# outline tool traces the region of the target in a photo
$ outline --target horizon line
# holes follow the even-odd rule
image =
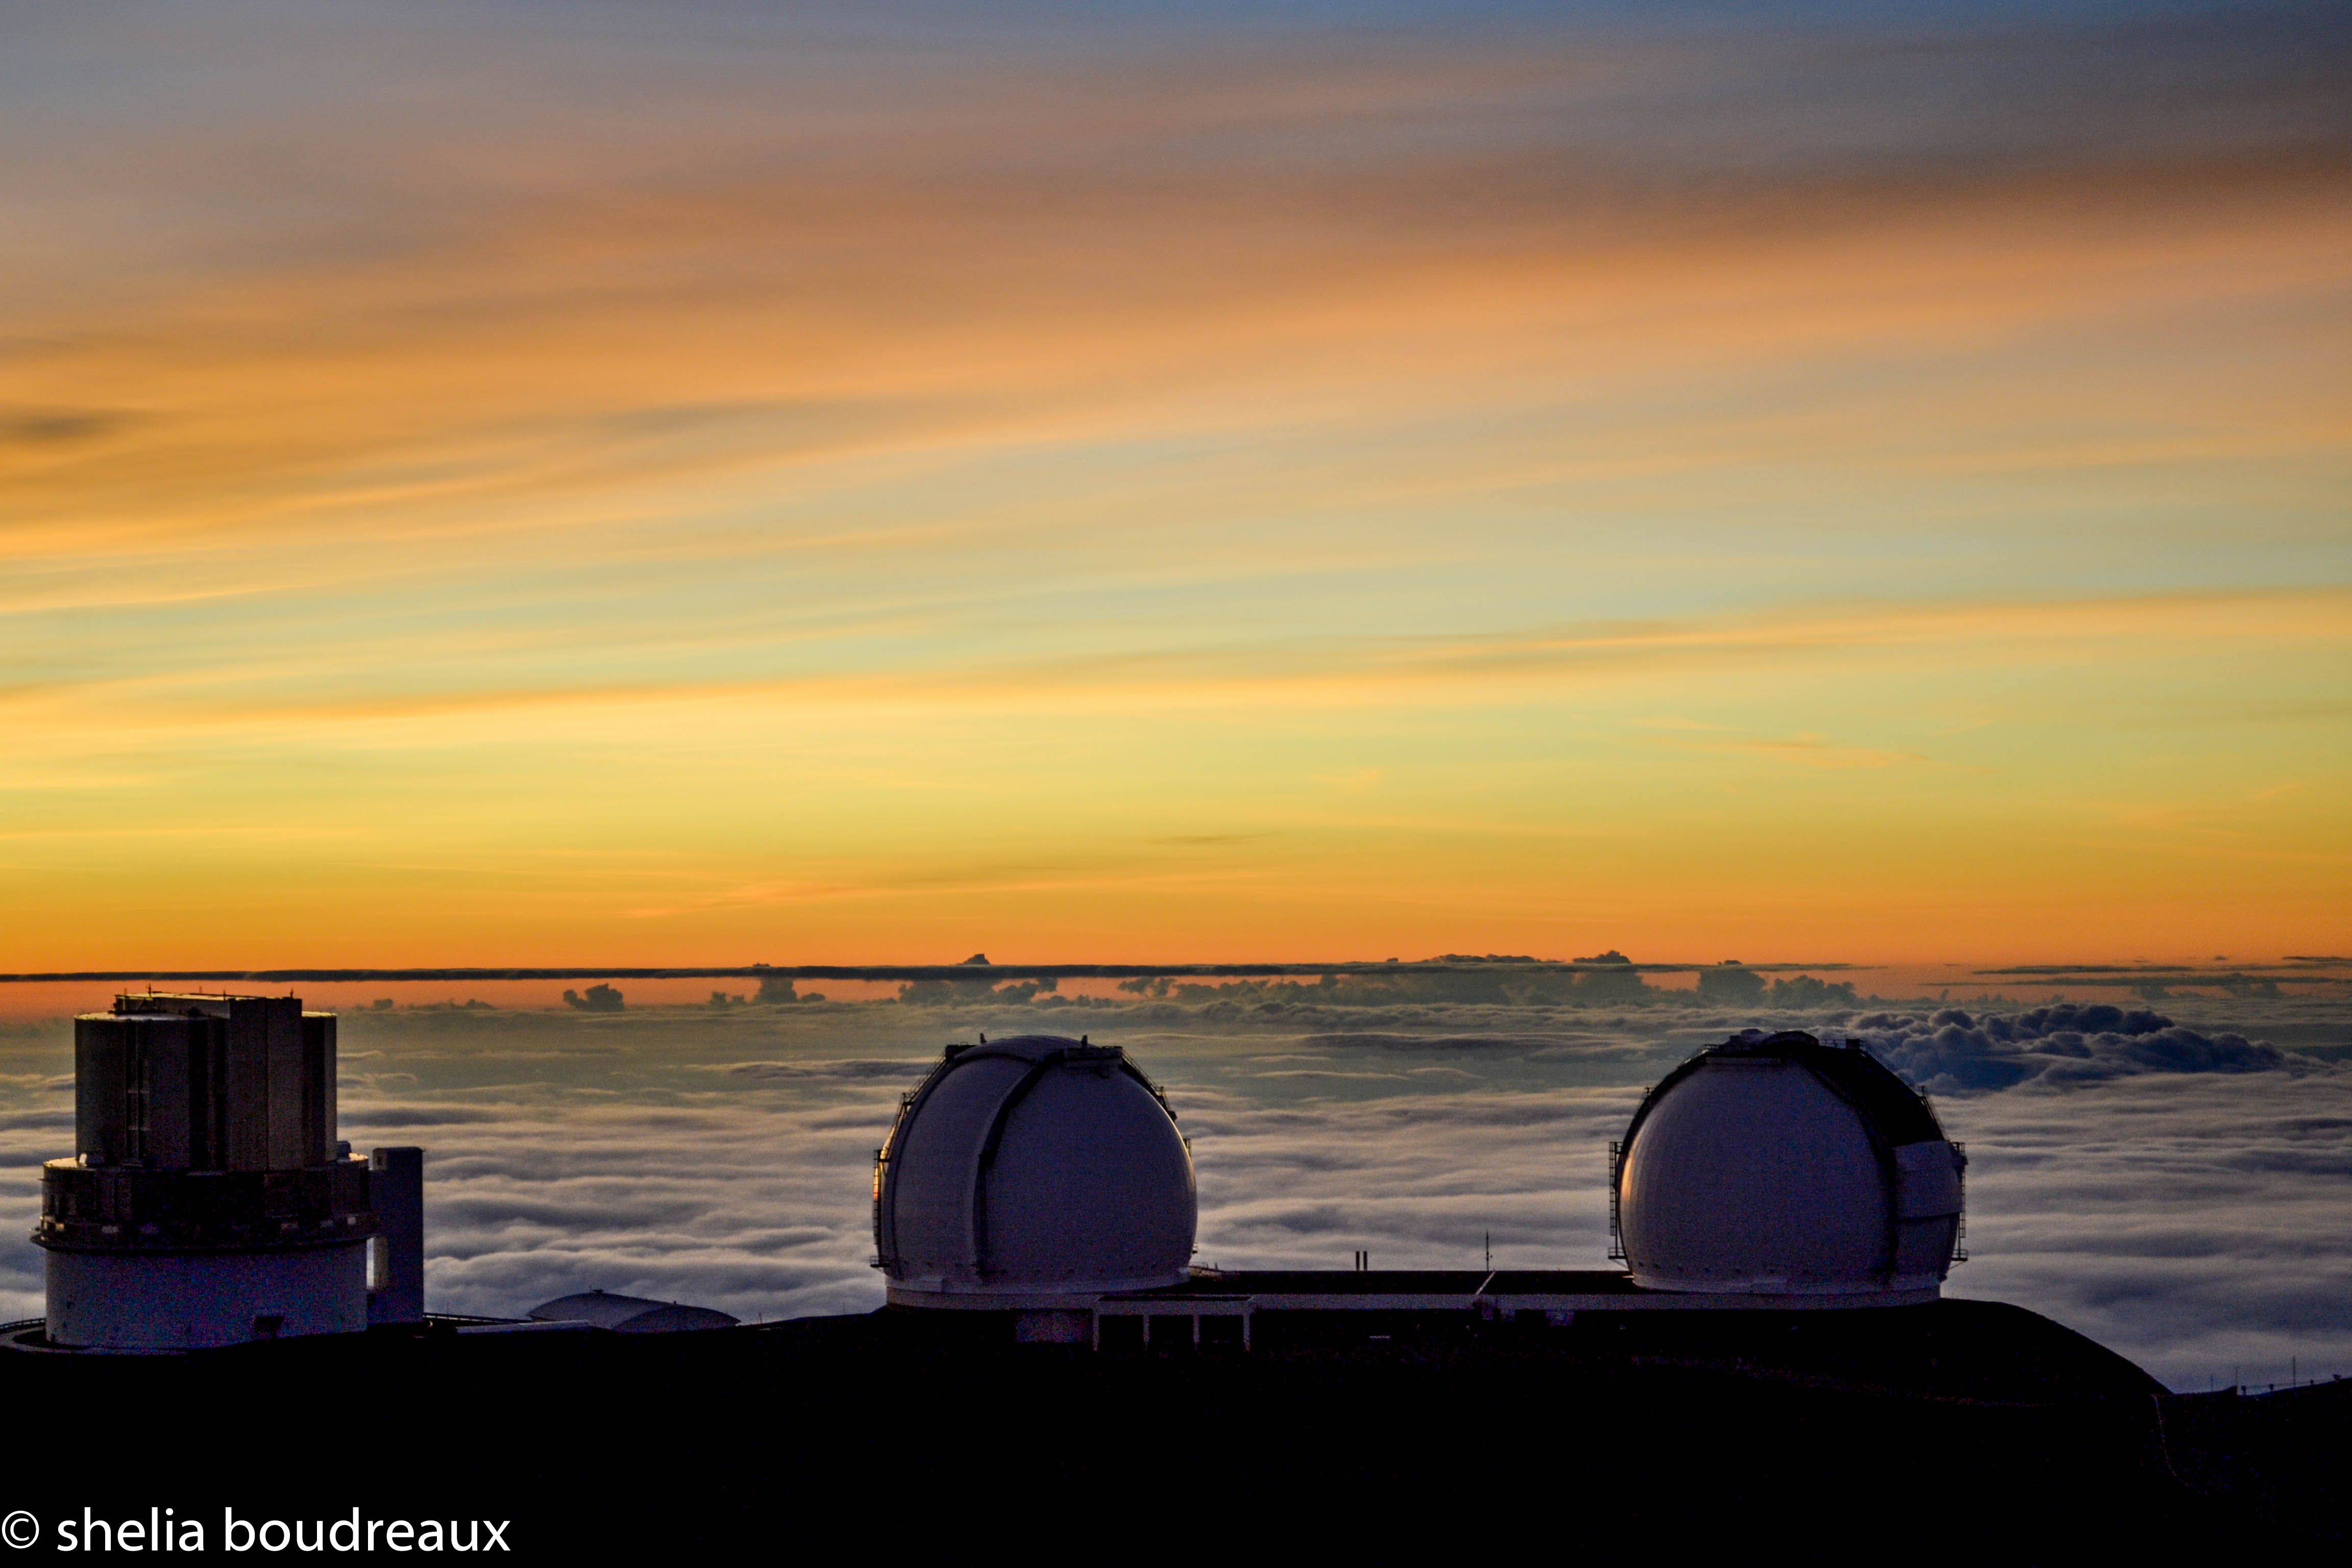
[[[635,979],[764,978],[896,981],[1020,978],[1149,978],[1376,974],[1400,973],[1686,973],[1727,969],[1763,973],[1858,970],[1890,966],[1841,963],[1667,963],[1508,959],[1159,964],[1047,963],[855,964],[688,966],[540,966],[162,970],[152,969],[0,973],[0,984],[236,981],[328,983]]]

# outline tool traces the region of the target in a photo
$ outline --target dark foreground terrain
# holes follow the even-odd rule
[[[2129,1363],[2029,1311],[1990,1303],[1953,1301],[1874,1312],[1585,1314],[1567,1327],[1437,1321],[1289,1323],[1250,1351],[1124,1354],[1011,1344],[1004,1322],[886,1312],[690,1334],[389,1332],[266,1344],[166,1359],[0,1353],[0,1390],[19,1432],[0,1510],[26,1509],[43,1523],[37,1557],[82,1520],[200,1521],[215,1551],[226,1516],[319,1526],[338,1520],[497,1520],[516,1556],[600,1560],[975,1552],[1263,1558],[1270,1552],[1438,1549],[1463,1556],[1625,1548],[1848,1558],[1985,1556],[2034,1563],[2098,1549],[2182,1553],[2345,1542],[2335,1483],[2352,1457],[2352,1382],[2250,1398],[2168,1396]]]

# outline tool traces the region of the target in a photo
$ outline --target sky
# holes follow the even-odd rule
[[[1331,959],[1475,952],[1885,963],[2177,961],[2352,952],[2352,564],[2346,410],[2352,389],[2352,21],[2325,5],[822,5],[94,2],[0,11],[0,968],[583,963]]]
[[[1843,1027],[1930,1093],[1947,1132],[1968,1147],[1968,1261],[1953,1268],[1947,1294],[2015,1302],[2126,1354],[2179,1391],[2352,1373],[2352,1264],[2342,1246],[2352,1194],[2352,1009],[2341,999],[2179,999],[2147,1008],[1869,1006],[1829,1012],[1736,1012],[1659,1001],[1609,1007],[1139,1001],[1132,997],[1088,1005],[831,1003],[727,1009],[352,1011],[340,1023],[341,1131],[356,1147],[424,1146],[429,1309],[505,1318],[592,1288],[718,1307],[751,1321],[878,1307],[871,1226],[871,1162],[899,1103],[949,1040],[1047,1030],[1120,1046],[1164,1088],[1192,1152],[1201,1197],[1198,1262],[1230,1268],[1346,1267],[1360,1247],[1380,1267],[1465,1268],[1480,1262],[1488,1233],[1502,1267],[1608,1268],[1607,1152],[1647,1088],[1692,1050],[1742,1026]],[[0,1321],[41,1312],[41,1254],[26,1239],[38,1208],[37,1165],[73,1140],[71,1026],[55,1021],[0,1026]]]

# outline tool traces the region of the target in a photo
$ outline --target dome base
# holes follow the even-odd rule
[[[1886,1286],[1858,1287],[1845,1284],[1815,1284],[1763,1279],[1715,1282],[1665,1279],[1636,1270],[1630,1275],[1633,1284],[1644,1291],[1663,1295],[1703,1298],[1706,1306],[1738,1306],[1754,1310],[1827,1309],[1920,1305],[1939,1300],[1941,1281],[1901,1279]]]
[[[886,1298],[889,1306],[970,1311],[1046,1311],[1091,1310],[1103,1296],[1152,1290],[1183,1283],[1190,1277],[1188,1270],[1168,1275],[1117,1280],[994,1286],[941,1280],[887,1281]]]

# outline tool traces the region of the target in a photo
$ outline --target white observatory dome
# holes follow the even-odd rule
[[[1197,1201],[1190,1153],[1160,1092],[1119,1050],[1048,1036],[950,1047],[920,1087],[907,1098],[877,1163],[875,1226],[878,1257],[893,1304],[1009,1309],[1076,1308],[1106,1292],[1161,1287],[1187,1278],[1195,1233]]]
[[[1825,1046],[1810,1034],[1749,1031],[1683,1063],[1649,1092],[1633,1117],[1613,1161],[1612,1228],[1635,1283],[1647,1289],[1699,1292],[1919,1298],[1937,1294],[1956,1254],[1963,1201],[1964,1154],[1944,1134],[1927,1101],[1864,1048]]]

